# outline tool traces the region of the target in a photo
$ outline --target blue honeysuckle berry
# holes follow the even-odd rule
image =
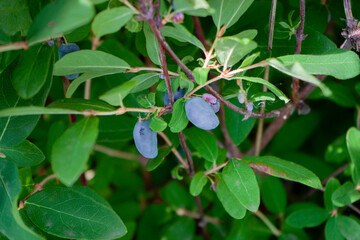
[[[55,46],[54,45],[54,41],[53,40],[49,40],[51,41],[48,41],[48,45],[51,47]]]
[[[60,59],[66,55],[72,52],[79,51],[80,49],[78,45],[74,43],[70,43],[66,45],[65,44],[61,44],[59,48],[58,54]],[[80,74],[78,73],[74,73],[76,74],[71,74],[64,76],[70,80],[76,79]]]
[[[174,94],[174,102],[179,99],[183,97],[185,95],[186,91],[186,89],[182,89],[178,88],[174,93],[173,96]],[[163,93],[164,104],[167,105],[171,102],[170,101],[168,93]]]
[[[214,96],[210,94],[206,93],[202,95],[202,97],[211,107],[214,111],[216,114],[220,109],[220,104],[218,100],[215,96]]]
[[[136,147],[140,154],[147,158],[154,158],[158,155],[157,140],[157,133],[150,129],[150,127],[151,121],[145,120],[146,121],[137,122],[134,128],[133,132],[133,136],[135,144]]]
[[[219,124],[219,120],[211,106],[203,99],[199,97],[194,97],[192,98],[186,102],[185,107],[186,114],[190,122],[200,129],[209,130],[215,129]]]

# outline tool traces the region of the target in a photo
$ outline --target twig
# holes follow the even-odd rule
[[[141,71],[150,71],[159,72],[163,73],[163,70],[160,68],[143,67],[133,67],[131,68],[130,69],[130,70],[125,71],[125,73],[129,72],[133,72],[135,73]],[[168,73],[172,76],[180,76],[180,74],[174,72],[168,71]]]
[[[56,175],[54,174],[52,174],[48,176],[40,182],[40,183],[36,185],[33,191],[22,200],[24,202],[30,197],[38,191],[42,189],[45,184],[49,181],[56,178]]]
[[[12,43],[3,45],[0,46],[0,52],[10,51],[13,50],[28,49],[27,43],[25,42],[16,42]]]
[[[205,48],[206,48],[206,40],[204,36],[203,30],[200,22],[199,17],[195,16],[192,16],[193,21],[196,34],[199,39]]]
[[[277,0],[272,0],[272,2],[269,20],[269,32],[268,45],[267,50],[270,51],[272,50],[273,40],[274,30],[275,22],[276,12]]]
[[[174,103],[174,97],[172,89],[169,75],[166,60],[166,58],[163,46],[159,43],[160,57],[161,64],[162,66],[165,79],[165,81],[169,98],[170,99],[170,103],[171,109]]]
[[[199,219],[200,217],[199,213],[195,212],[189,211],[183,208],[180,208],[176,210],[177,215],[180,216],[185,216],[196,219]],[[208,222],[215,224],[221,224],[221,221],[218,219],[210,216],[206,216],[205,214],[204,219],[207,223]]]
[[[171,149],[174,154],[182,165],[183,165],[185,169],[188,169],[189,167],[188,163],[186,162],[178,151],[173,145],[169,138],[162,132],[158,132],[158,136],[159,134],[164,140],[167,144],[169,146],[173,148]]]
[[[305,0],[300,0],[300,18],[301,18],[299,27],[298,28],[295,35],[296,37],[296,43],[295,54],[300,54],[302,42],[306,37],[303,32],[304,32],[305,16]],[[294,101],[296,102],[298,99],[299,83],[299,79],[295,78],[293,78],[293,85],[292,96]]]
[[[131,108],[121,107],[113,111],[100,111],[88,110],[81,112],[79,112],[86,116],[94,115],[95,116],[104,116],[119,115],[123,114],[127,112],[136,112],[149,113],[153,113],[157,111],[161,113],[165,111],[167,109],[163,107],[145,108]]]
[[[139,156],[140,155],[125,152],[109,148],[108,147],[96,144],[95,144],[93,148],[94,150],[105,154],[109,156],[123,159],[128,160],[138,160]]]
[[[203,68],[207,68],[208,65],[210,61],[213,57],[213,52],[216,44],[219,38],[224,34],[226,27],[226,25],[225,24],[222,28],[217,30],[215,38],[209,51],[207,52],[206,53],[205,62],[204,60]]]
[[[259,219],[263,221],[263,222],[269,229],[273,234],[274,236],[279,237],[281,235],[281,231],[278,229],[276,227],[262,212],[258,210],[257,212],[253,212],[253,214],[257,216]]]
[[[210,174],[215,173],[219,170],[225,167],[229,162],[230,161],[226,161],[226,162],[218,166],[214,166],[213,168],[209,170],[204,172],[205,175],[209,175]]]

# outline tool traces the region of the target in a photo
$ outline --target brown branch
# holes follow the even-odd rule
[[[183,165],[185,169],[188,169],[189,167],[188,163],[186,162],[178,151],[173,145],[169,138],[162,132],[158,132],[158,136],[159,134],[167,144],[168,146],[172,148],[173,149],[171,149],[173,153],[177,158],[182,165]]]
[[[305,14],[305,0],[300,0],[300,18],[301,18],[299,27],[298,28],[295,35],[296,37],[296,41],[295,54],[300,54],[301,50],[302,42],[306,37],[306,35],[304,35]],[[295,78],[293,78],[293,85],[292,96],[294,101],[297,101],[298,99],[299,85],[299,79]]]
[[[168,93],[169,99],[170,99],[170,103],[171,109],[174,103],[174,97],[171,85],[170,77],[169,74],[166,61],[166,58],[163,46],[159,43],[160,57],[161,64],[163,69],[163,72],[165,77],[165,81]]]
[[[204,36],[203,30],[200,22],[199,17],[195,16],[192,16],[193,21],[196,34],[201,42],[205,48],[205,50],[207,46],[206,45],[206,40]]]
[[[51,180],[56,178],[56,175],[54,174],[52,174],[48,176],[44,179],[38,184],[36,184],[34,190],[21,201],[24,202],[34,194],[38,191],[40,191],[47,182]]]
[[[267,50],[270,51],[272,50],[273,40],[274,30],[275,22],[276,12],[277,0],[272,0],[272,3],[269,20],[269,32],[268,45]]]

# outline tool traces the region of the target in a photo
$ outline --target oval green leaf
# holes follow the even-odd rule
[[[204,187],[208,181],[208,179],[206,175],[205,175],[203,171],[199,171],[199,172],[195,174],[191,181],[190,186],[190,194],[194,196],[198,196],[202,191]]]
[[[67,188],[56,186],[39,191],[28,199],[25,203],[27,213],[32,222],[38,227],[44,231],[53,235],[64,238],[77,239],[113,239],[118,238],[126,234],[127,230],[124,224],[118,215],[111,209],[110,205],[99,196],[88,188],[82,187]]]

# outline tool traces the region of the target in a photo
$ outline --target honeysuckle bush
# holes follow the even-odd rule
[[[360,47],[358,22],[360,1],[336,1],[304,0],[297,1],[223,0],[141,0],[137,1],[115,0],[2,0],[0,7],[0,239],[293,239],[360,239],[360,227],[358,201],[360,197],[360,63],[357,51]]]

